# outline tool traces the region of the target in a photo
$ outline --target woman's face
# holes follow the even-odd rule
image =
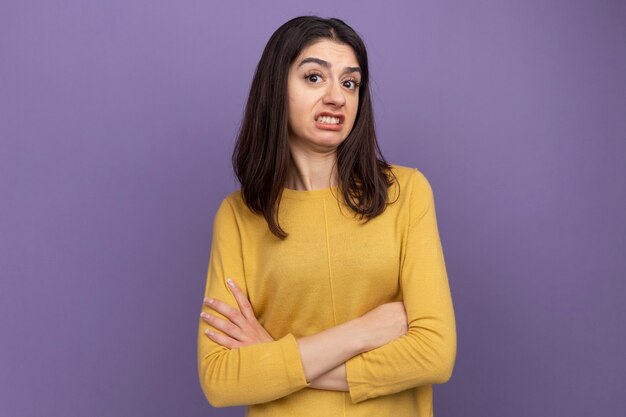
[[[358,62],[352,48],[347,45],[328,40],[321,40],[303,49],[290,68],[288,78],[288,88],[289,142],[292,147],[323,152],[334,151],[350,133],[354,124],[358,107],[361,74]]]

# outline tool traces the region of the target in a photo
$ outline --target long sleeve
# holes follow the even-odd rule
[[[230,350],[215,343],[204,334],[205,330],[210,327],[200,319],[198,335],[198,369],[201,386],[209,402],[218,407],[262,403],[281,398],[307,386],[295,337],[290,333],[273,342],[258,344]],[[212,243],[206,285],[205,296],[223,300],[236,308],[237,304],[225,283],[226,278],[231,278],[247,293],[242,254],[241,236],[236,216],[230,203],[225,199],[219,208],[214,221]],[[203,304],[203,311],[216,314]]]
[[[354,403],[420,386],[446,382],[450,378],[456,355],[456,334],[454,314],[442,249],[438,233],[432,189],[426,178],[416,169],[410,188],[409,218],[400,270],[400,282],[403,301],[407,312],[409,329],[406,335],[382,347],[356,356],[345,363],[351,399]]]

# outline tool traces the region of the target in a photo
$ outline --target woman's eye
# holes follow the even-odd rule
[[[322,79],[321,75],[317,74],[309,74],[311,75],[306,75],[305,77],[308,81],[313,83],[317,83],[322,81]]]
[[[356,89],[360,84],[354,80],[347,80],[343,82],[344,87],[345,87],[352,90]]]

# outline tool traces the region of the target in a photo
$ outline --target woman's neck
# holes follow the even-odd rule
[[[291,162],[288,173],[286,184],[286,188],[297,190],[312,190],[328,188],[337,185],[336,152],[325,154],[316,154],[295,152],[291,151]]]

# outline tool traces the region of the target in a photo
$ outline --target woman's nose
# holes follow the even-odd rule
[[[337,106],[342,106],[345,104],[346,100],[344,93],[342,89],[339,81],[336,81],[329,83],[326,90],[326,94],[324,95],[323,102],[326,104]]]

